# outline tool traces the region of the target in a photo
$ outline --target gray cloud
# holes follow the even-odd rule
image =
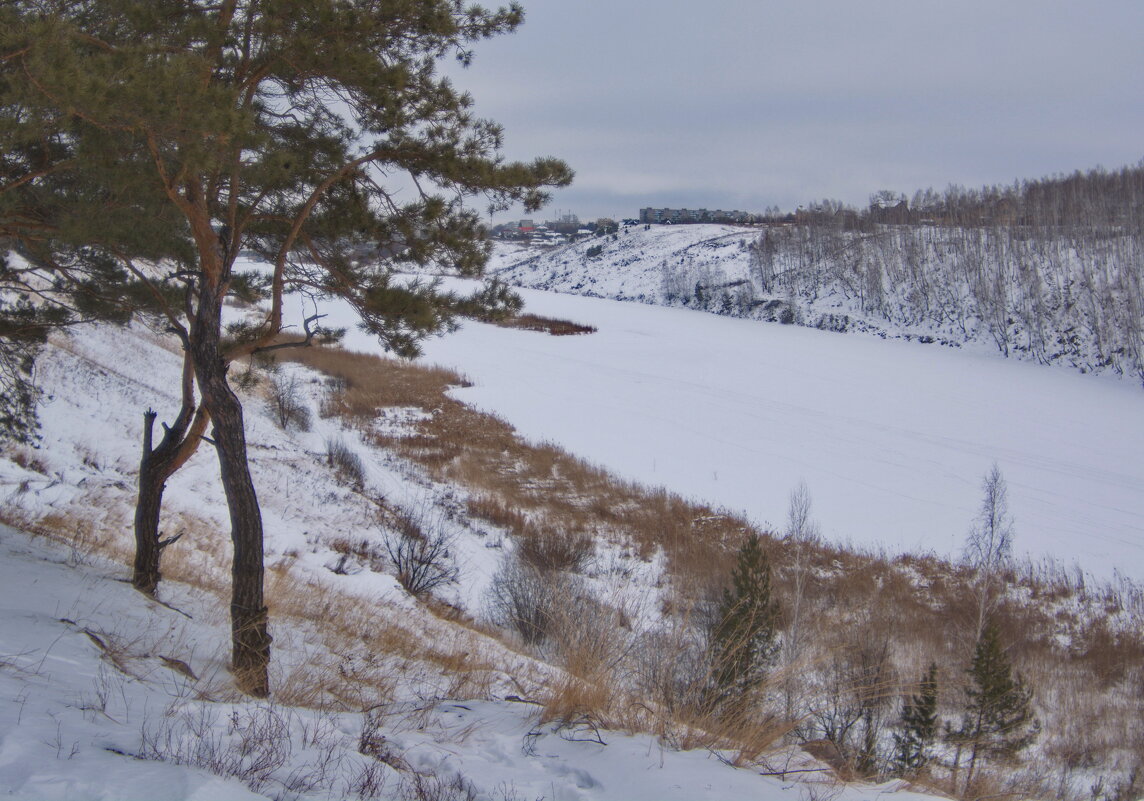
[[[474,93],[478,113],[505,124],[510,158],[558,155],[577,170],[577,184],[556,196],[554,206],[587,216],[634,214],[640,204],[758,209],[775,204],[788,208],[823,196],[859,204],[880,187],[911,193],[918,187],[999,183],[1077,169],[1135,163],[1144,157],[1144,48],[1144,5],[1135,0],[1084,4],[1037,0],[980,1],[888,0],[864,4],[831,0],[801,3],[720,0],[690,7],[625,0],[568,2],[525,0],[526,23],[516,34],[479,44],[473,68],[453,71],[456,82]]]

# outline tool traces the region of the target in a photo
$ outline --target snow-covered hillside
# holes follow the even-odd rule
[[[200,593],[176,583],[166,587],[170,608],[147,600],[122,581],[124,569],[99,558],[77,560],[74,551],[0,527],[0,792],[7,798],[46,801],[85,799],[141,801],[239,801],[243,799],[466,799],[507,801],[617,799],[657,801],[664,799],[805,799],[808,793],[827,793],[838,801],[858,801],[888,794],[902,801],[921,801],[925,796],[901,791],[900,783],[844,787],[822,780],[794,783],[807,775],[761,776],[758,769],[735,769],[707,750],[674,751],[650,737],[589,730],[562,730],[537,723],[538,706],[523,701],[478,699],[430,700],[414,696],[366,713],[308,709],[278,703],[215,699],[208,687],[229,631]],[[275,629],[279,659],[306,658],[307,652],[280,623]],[[790,771],[815,767],[796,757],[784,765]]]
[[[745,228],[713,225],[631,226],[612,234],[554,248],[528,250],[502,244],[493,263],[494,272],[510,283],[532,288],[697,309],[731,316],[798,324],[839,332],[855,332],[957,346],[982,345],[1017,359],[1132,377],[1144,378],[1144,244],[1129,230],[1048,229],[1010,226],[969,228],[926,225],[874,225],[854,231],[830,222]]]
[[[425,412],[397,407],[354,428],[323,411],[336,384],[293,364],[243,391],[254,475],[267,525],[268,593],[272,609],[274,704],[250,704],[235,696],[226,671],[227,526],[212,453],[205,447],[169,482],[165,533],[186,533],[166,556],[160,597],[174,609],[148,602],[124,584],[142,411],[153,406],[164,420],[178,403],[179,353],[165,337],[144,328],[99,327],[55,338],[39,364],[46,402],[41,447],[6,447],[0,469],[4,517],[51,530],[66,543],[61,550],[6,531],[0,590],[0,680],[7,703],[0,710],[0,782],[17,797],[242,797],[243,787],[273,798],[418,798],[417,781],[493,799],[533,798],[858,797],[901,791],[899,786],[817,784],[824,774],[759,775],[809,764],[799,748],[779,745],[734,769],[726,752],[674,750],[685,739],[623,734],[571,715],[541,725],[542,705],[520,702],[558,694],[564,670],[480,626],[491,576],[518,545],[505,531],[466,513],[466,491],[371,443],[369,429],[400,434]],[[1122,383],[947,349],[859,338],[636,304],[527,292],[528,310],[594,324],[597,334],[560,338],[474,323],[429,344],[430,360],[458,362],[475,385],[454,394],[499,411],[533,439],[551,438],[646,483],[677,485],[688,495],[746,508],[760,519],[780,520],[791,488],[805,478],[827,536],[906,548],[956,549],[975,509],[980,477],[996,458],[1009,477],[1020,550],[1047,550],[1103,574],[1139,563],[1140,423],[1138,392]],[[460,580],[421,604],[400,587],[383,549],[394,532],[378,519],[380,501],[448,531]],[[664,560],[641,558],[601,536],[580,582],[595,598],[644,598],[625,607],[632,642],[660,623]],[[312,424],[309,431],[280,429],[265,396],[271,381],[295,382]],[[1060,782],[1127,775],[1134,746],[1118,737],[1098,764],[1061,775]],[[354,491],[326,465],[330,443],[339,441],[362,458],[362,488]],[[895,541],[875,526],[898,526],[915,540]],[[1052,518],[1073,536],[1053,538]],[[1121,696],[1107,691],[1098,703],[1115,704]],[[375,350],[369,337],[350,343]]]
[[[666,303],[664,288],[665,267],[685,264],[694,269],[697,281],[706,277],[712,284],[737,281],[747,278],[750,269],[749,245],[757,235],[756,229],[725,225],[665,225],[645,230],[643,226],[624,227],[614,236],[587,239],[553,248],[534,249],[510,243],[498,243],[487,271],[514,285],[559,292],[648,303]]]
[[[101,327],[55,338],[40,360],[41,385],[46,392],[41,447],[8,447],[0,460],[0,488],[5,516],[52,530],[63,541],[52,544],[0,526],[0,791],[17,799],[329,799],[333,798],[620,799],[834,798],[855,801],[889,793],[909,801],[902,784],[841,786],[796,747],[767,752],[768,762],[732,767],[733,754],[706,750],[679,750],[653,737],[540,720],[542,706],[530,701],[549,693],[563,672],[465,624],[445,621],[399,588],[391,570],[357,557],[388,537],[369,501],[371,494],[408,511],[435,515],[435,525],[453,527],[452,549],[462,580],[437,596],[479,617],[489,574],[512,547],[502,531],[460,514],[458,489],[430,481],[419,468],[371,446],[356,431],[318,413],[329,387],[318,376],[294,365],[282,367],[277,379],[297,378],[314,427],[308,432],[278,428],[258,388],[245,391],[252,468],[266,520],[274,701],[248,702],[235,694],[226,671],[229,637],[225,601],[227,566],[226,521],[212,454],[205,447],[170,482],[166,497],[165,531],[185,535],[165,556],[161,604],[145,599],[127,584],[131,505],[142,410],[154,406],[163,419],[177,403],[179,357],[162,337],[145,329]],[[362,458],[365,492],[350,491],[325,464],[326,442],[339,438]],[[633,560],[610,579],[653,594],[657,577]],[[399,429],[403,415],[395,413],[376,424]],[[593,586],[607,596],[606,574]],[[607,562],[606,543],[598,544],[598,558]]]

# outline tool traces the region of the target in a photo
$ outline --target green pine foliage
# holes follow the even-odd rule
[[[932,758],[931,750],[937,739],[939,728],[937,670],[937,663],[932,663],[921,679],[918,693],[907,695],[903,700],[900,725],[901,731],[894,734],[895,750],[894,761],[896,770],[903,774],[915,773],[925,768]]]
[[[470,296],[459,300],[453,308],[458,315],[486,322],[499,322],[517,315],[523,308],[523,299],[505,283],[498,279],[494,278],[485,282],[483,287]]]
[[[732,576],[732,587],[724,590],[716,622],[711,634],[712,675],[715,701],[721,702],[740,697],[760,685],[765,677],[767,668],[777,653],[777,625],[779,617],[779,604],[772,597],[771,572],[770,563],[757,534],[751,533],[740,549]]]
[[[41,4],[6,2],[0,10],[0,188],[0,438],[26,440],[36,432],[35,406],[39,395],[34,386],[34,364],[38,350],[50,330],[93,320],[123,323],[138,314],[159,315],[164,307],[181,302],[181,287],[148,285],[136,272],[137,260],[168,260],[172,265],[189,263],[191,255],[185,224],[163,196],[151,166],[139,156],[138,147],[124,149],[122,137],[86,125],[76,110],[42,103],[36,96],[39,91],[21,63],[20,54],[30,54],[35,39],[58,27],[56,18],[67,13],[67,4],[53,4],[51,12]],[[59,79],[84,83],[82,64],[69,71],[59,65]],[[84,13],[91,18],[99,13],[98,4],[91,4]]]
[[[34,380],[34,360],[45,335],[45,330],[35,309],[23,297],[9,302],[0,297],[0,441],[30,442],[35,436],[37,428],[35,405],[39,395]],[[0,260],[0,270],[5,265]]]
[[[1009,659],[1001,643],[999,630],[994,623],[988,623],[979,638],[968,673],[970,682],[965,691],[966,708],[959,728],[951,733],[951,741],[960,746],[969,748],[970,758],[965,787],[971,787],[979,759],[999,759],[1011,756],[1030,745],[1038,734],[1040,727],[1032,708],[1032,689],[1026,686],[1020,675],[1014,675]]]

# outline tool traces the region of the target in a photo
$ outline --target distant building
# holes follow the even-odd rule
[[[493,236],[506,239],[524,239],[528,238],[536,232],[537,228],[533,220],[529,219],[523,219],[518,221],[496,226],[492,230]]]
[[[869,215],[871,220],[876,223],[892,225],[901,225],[908,224],[910,220],[910,212],[908,202],[904,197],[895,203],[883,202],[872,202],[869,208]]]
[[[563,213],[554,220],[547,223],[549,229],[556,232],[567,235],[575,234],[581,227],[581,223],[577,215],[573,213]]]
[[[666,223],[679,224],[710,223],[750,223],[758,221],[759,215],[747,212],[735,210],[726,210],[654,208],[641,208],[639,222],[645,224],[649,223],[662,224]]]

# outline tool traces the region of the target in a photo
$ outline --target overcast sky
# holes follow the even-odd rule
[[[786,210],[826,196],[861,206],[879,188],[912,194],[917,188],[994,184],[1096,167],[1116,168],[1144,160],[1144,3],[1139,0],[1102,0],[1086,3],[1045,0],[874,0],[870,2],[733,0],[667,4],[642,0],[524,0],[526,22],[516,33],[478,44],[472,67],[455,71],[455,82],[475,95],[477,112],[506,126],[506,155],[517,160],[548,154],[566,159],[578,175],[572,187],[558,193],[539,218],[570,210],[583,218],[635,216],[643,205],[760,211],[775,204]]]

